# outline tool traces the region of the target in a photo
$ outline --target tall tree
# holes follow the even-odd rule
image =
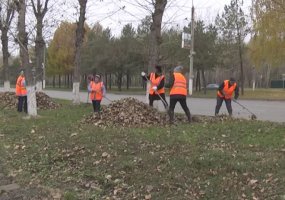
[[[1,40],[2,44],[3,64],[3,69],[4,85],[4,89],[5,91],[9,91],[10,87],[9,72],[9,62],[8,62],[10,54],[9,55],[8,41],[9,43],[8,33],[14,14],[15,9],[14,2],[11,0],[1,0],[0,3],[0,22]]]
[[[28,34],[26,31],[26,0],[17,0],[19,1],[15,1],[17,7],[18,15],[18,22],[17,26],[18,32],[18,37],[17,37],[20,48],[20,55],[22,67],[25,69],[26,81],[28,93],[27,99],[28,97],[28,114],[32,116],[36,116],[37,114],[37,110],[36,97],[34,84],[35,84],[34,78],[32,73],[32,69],[29,61],[28,40]]]
[[[240,83],[242,91],[242,95],[244,92],[244,73],[243,60],[244,44],[244,40],[248,33],[249,33],[248,24],[246,17],[242,9],[243,1],[241,0],[231,0],[230,4],[224,7],[224,11],[221,16],[218,15],[216,19],[216,24],[220,31],[222,37],[226,44],[230,46],[231,47],[233,43],[237,48],[239,50],[234,54],[237,54],[239,58],[240,70]]]
[[[37,74],[39,84],[37,84],[37,89],[38,87],[40,91],[41,90],[42,82],[41,82],[42,80],[44,85],[45,84],[44,75],[43,76],[44,70],[44,63],[45,45],[45,41],[43,37],[43,21],[46,14],[48,10],[48,4],[49,0],[43,0],[43,2],[40,0],[34,1],[36,0],[31,0],[31,2],[34,14],[36,18],[36,34],[35,47],[36,67],[38,73]]]
[[[48,49],[47,70],[48,75],[56,75],[71,74],[74,69],[75,51],[75,43],[76,27],[76,23],[62,22],[56,31],[52,40],[49,45]]]
[[[80,7],[79,21],[77,23],[76,33],[75,48],[75,66],[74,70],[73,95],[73,103],[76,104],[80,104],[80,96],[79,92],[80,84],[80,76],[81,56],[81,49],[83,42],[85,30],[84,28],[84,24],[86,19],[85,16],[86,12],[86,8],[87,0],[78,0]]]
[[[285,49],[285,20],[284,22],[285,14],[285,1],[281,0],[252,0],[252,16],[253,26],[252,37],[249,44],[249,52],[250,58],[256,69],[260,69],[264,67],[267,69],[265,82],[267,87],[269,86],[271,68],[280,66],[284,64],[284,59],[285,53],[281,49]]]
[[[152,20],[150,27],[150,36],[149,43],[150,41],[149,51],[148,70],[149,73],[152,70],[155,65],[159,64],[159,49],[162,42],[161,32],[162,24],[162,20],[163,16],[168,0],[152,0],[151,3],[152,7],[152,11],[153,10],[151,14]],[[148,101],[148,92],[150,85],[148,82],[146,89],[146,101]],[[146,1],[147,5],[150,1]]]

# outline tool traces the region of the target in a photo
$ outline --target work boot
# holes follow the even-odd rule
[[[172,124],[174,123],[174,111],[168,110],[168,114],[170,119],[169,121],[171,125]]]
[[[186,112],[186,115],[189,123],[193,122],[192,121],[191,114],[189,110]]]

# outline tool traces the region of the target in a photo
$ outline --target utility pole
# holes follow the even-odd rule
[[[46,45],[44,48],[43,54],[44,53],[43,57],[43,61],[42,65],[43,73],[42,88],[45,89],[46,83],[46,79],[45,81],[46,77],[46,63],[45,65],[46,59],[45,57],[46,53]]]
[[[191,41],[190,54],[189,58],[190,56],[190,63],[189,80],[189,95],[192,95],[193,91],[193,82],[194,76],[193,69],[194,53],[195,55],[194,48],[194,9],[193,0],[192,2],[192,9],[191,26]]]

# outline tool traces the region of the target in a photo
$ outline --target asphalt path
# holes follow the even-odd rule
[[[239,100],[239,102],[246,107],[252,112],[256,115],[258,120],[277,122],[285,122],[285,101],[274,101],[252,100]],[[215,108],[216,102],[216,98],[194,98],[188,97],[187,100],[188,107],[190,108],[191,114],[198,115],[206,115],[213,116]],[[122,99],[120,98],[132,97],[144,102],[145,102],[146,96],[142,95],[117,94],[107,93],[106,98],[102,99],[102,104],[108,104],[112,101]],[[60,99],[71,100],[73,96],[71,91],[64,91],[46,90],[45,93],[51,97]],[[251,114],[247,111],[232,101],[233,113],[233,117],[244,118],[250,118]],[[83,103],[87,102],[87,92],[80,92],[80,98]],[[157,108],[162,111],[164,110],[163,104],[157,101],[153,106]],[[183,113],[183,111],[181,107],[178,102],[174,112]],[[227,114],[227,112],[224,102],[219,114]],[[3,88],[0,88],[0,91],[3,91]],[[169,102],[169,97],[167,97],[167,101]],[[88,101],[90,104],[90,99]]]

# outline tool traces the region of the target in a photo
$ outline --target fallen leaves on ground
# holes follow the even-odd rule
[[[38,92],[36,93],[37,105],[38,109],[45,110],[49,110],[56,109],[60,107],[60,105],[54,102],[49,96],[42,92]],[[17,106],[18,102],[18,98],[15,94],[14,92],[0,92],[0,107],[2,107],[2,109],[15,109]]]
[[[82,121],[82,123],[87,124],[92,124],[98,127],[104,128],[109,127],[141,127],[160,126],[164,126],[169,124],[169,118],[167,113],[163,113],[152,107],[134,98],[124,98],[113,102],[107,106],[103,106],[100,113],[94,113],[86,117]],[[206,123],[221,122],[227,121],[233,119],[224,115],[216,117],[206,116],[193,116],[192,119],[193,122],[203,123],[208,124]],[[185,114],[175,114],[175,123],[188,123]]]

